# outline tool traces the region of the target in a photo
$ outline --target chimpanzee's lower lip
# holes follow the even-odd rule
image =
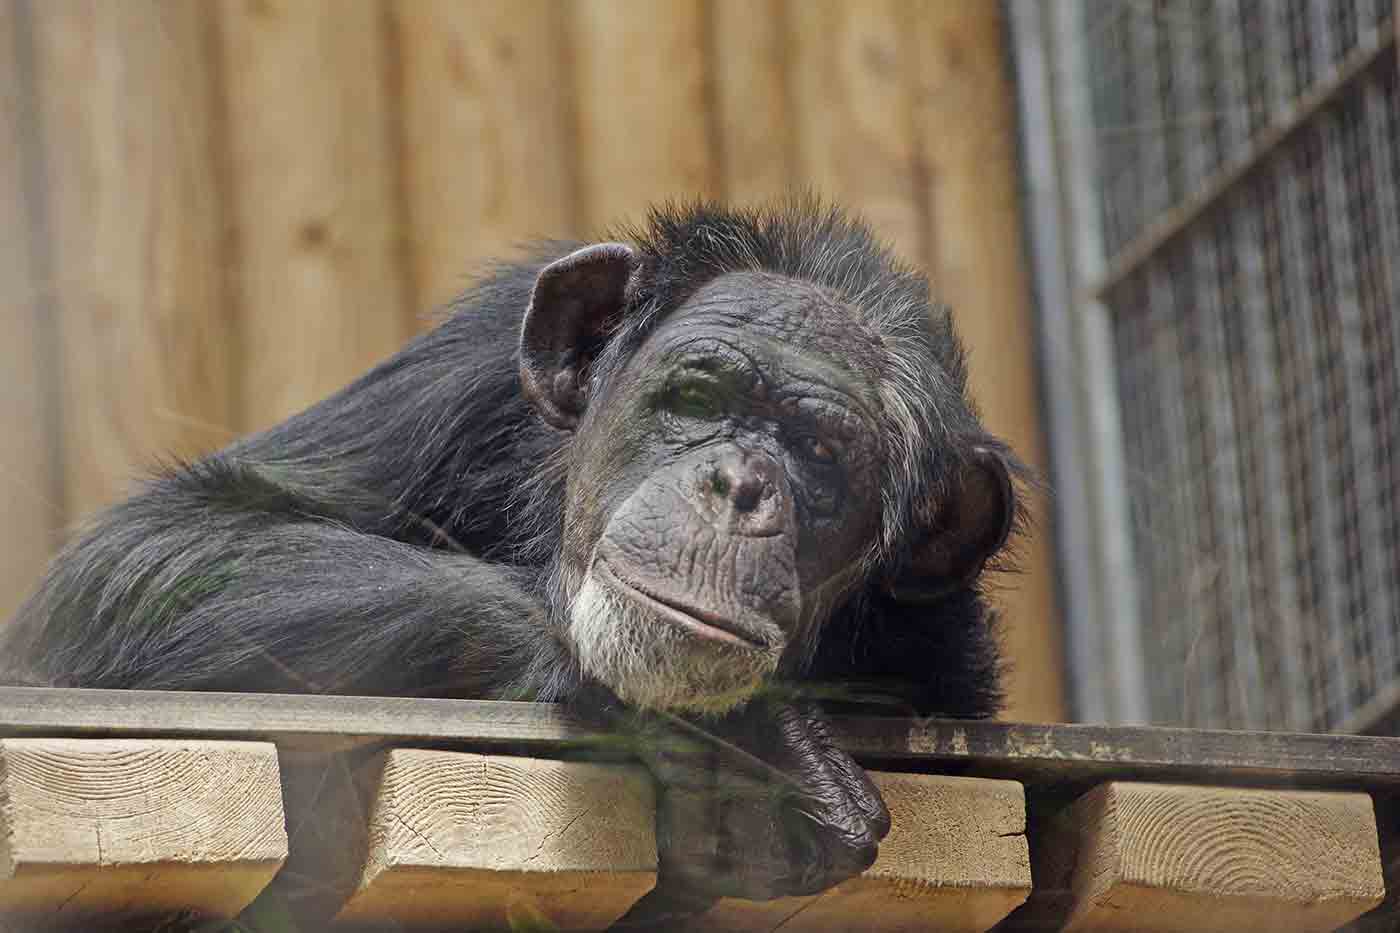
[[[669,619],[701,637],[749,649],[762,649],[766,646],[745,633],[734,623],[713,618],[702,620],[695,615],[695,610],[663,599],[622,578],[605,561],[599,560],[595,563],[595,572],[601,573],[605,580]]]

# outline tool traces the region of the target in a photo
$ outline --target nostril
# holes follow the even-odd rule
[[[723,464],[716,467],[710,477],[709,485],[713,494],[720,498],[729,500],[736,510],[742,512],[750,512],[756,509],[763,499],[766,483],[761,473],[745,464]]]
[[[743,512],[753,511],[758,505],[762,497],[763,489],[763,484],[757,477],[749,476],[744,479],[733,492],[732,500],[736,509]]]
[[[711,487],[714,493],[721,497],[728,497],[731,484],[730,480],[723,469],[716,469],[711,480]]]

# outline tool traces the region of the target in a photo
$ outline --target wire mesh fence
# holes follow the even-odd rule
[[[1091,66],[1095,139],[1110,276],[1100,293],[1113,316],[1151,709],[1154,720],[1202,726],[1323,730],[1360,728],[1400,696],[1400,298],[1400,99],[1391,0],[1191,0],[1166,3],[1125,1],[1092,5],[1084,36]]]

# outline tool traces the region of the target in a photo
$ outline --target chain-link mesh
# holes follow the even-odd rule
[[[1119,0],[1093,4],[1086,30],[1106,241],[1111,267],[1123,266],[1103,295],[1114,319],[1133,524],[1154,720],[1204,726],[1330,730],[1355,724],[1358,712],[1400,683],[1400,209],[1400,99],[1391,18],[1393,0]]]

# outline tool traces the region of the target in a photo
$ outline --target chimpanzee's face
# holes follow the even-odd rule
[[[637,705],[720,712],[744,700],[783,659],[810,647],[816,631],[861,580],[862,561],[879,531],[883,448],[875,376],[883,358],[880,346],[847,308],[818,288],[771,274],[733,273],[710,282],[664,320],[599,396],[591,398],[577,430],[565,520],[564,574],[571,605],[569,634],[585,670]]]

